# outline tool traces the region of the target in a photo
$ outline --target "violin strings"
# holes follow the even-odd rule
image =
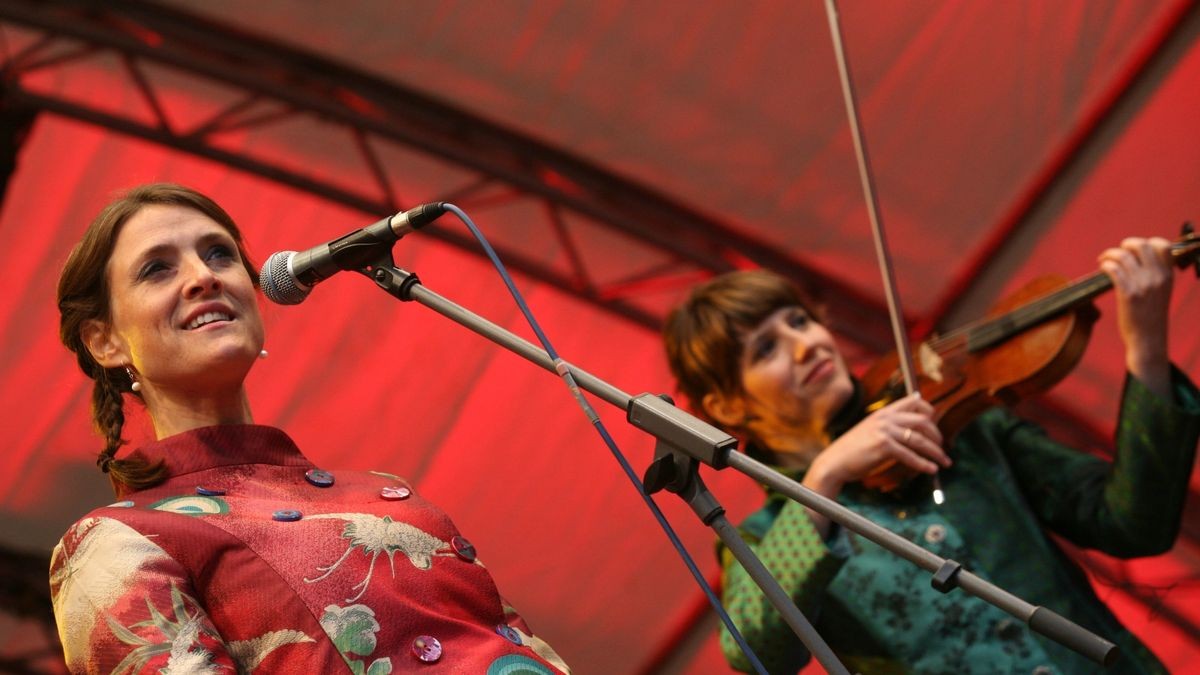
[[[937,351],[966,336],[966,342],[972,351],[988,346],[1030,326],[1034,325],[1057,313],[1083,300],[1096,295],[1111,286],[1111,281],[1103,272],[1096,272],[1062,288],[999,316],[981,319],[964,325],[932,340],[929,344]]]
[[[929,346],[939,353],[947,353],[955,349],[966,348],[973,352],[988,347],[1067,309],[1076,304],[1104,292],[1112,286],[1111,280],[1105,273],[1098,271],[1081,278],[1057,290],[998,316],[975,320],[928,341]],[[1171,243],[1169,250],[1176,262],[1200,250],[1200,243],[1192,234],[1185,240]]]

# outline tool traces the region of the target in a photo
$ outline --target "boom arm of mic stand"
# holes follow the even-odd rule
[[[931,583],[939,591],[948,592],[957,586],[1024,621],[1032,629],[1102,665],[1110,665],[1117,655],[1117,646],[1044,607],[1032,605],[963,569],[959,563],[939,557],[827,498],[812,491],[742,453],[733,452],[737,440],[654,395],[647,393],[634,397],[573,365],[569,366],[580,387],[626,412],[628,421],[659,439],[660,448],[683,453],[687,459],[674,452],[660,451],[656,464],[674,477],[680,469],[689,470],[689,458],[720,469],[728,466],[766,485],[934,574]],[[425,288],[414,274],[387,264],[363,272],[388,293],[404,301],[415,301],[549,371],[557,372],[554,362],[544,350],[497,325]],[[666,457],[674,467],[666,469]]]

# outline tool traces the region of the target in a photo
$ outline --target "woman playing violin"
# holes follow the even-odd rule
[[[1126,347],[1127,374],[1112,463],[1058,444],[1033,425],[1000,408],[988,410],[963,429],[946,450],[929,402],[908,396],[871,412],[816,308],[782,277],[763,271],[729,273],[701,285],[669,317],[664,334],[671,371],[698,414],[744,439],[746,450],[815,490],[1034,604],[1042,605],[1119,644],[1121,656],[1109,672],[1143,673],[1166,672],[1153,654],[1122,626],[1092,590],[1086,578],[1046,534],[1052,532],[1082,546],[1124,558],[1165,553],[1176,538],[1200,428],[1200,392],[1168,359],[1167,326],[1172,277],[1165,239],[1129,239],[1100,255],[1100,267],[1111,277],[1117,294],[1117,325]],[[1040,636],[992,605],[962,593],[943,594],[931,588],[924,571],[781,495],[769,492],[764,506],[740,526],[764,563],[850,669],[865,673],[1091,673],[1096,665]],[[771,673],[795,672],[810,659],[803,646],[732,556],[722,552],[724,601],[740,630]],[[888,462],[922,475],[939,473],[948,501],[940,507],[931,502],[927,481],[916,480],[885,494],[861,483]],[[724,629],[721,644],[733,667],[746,670],[750,665]]]

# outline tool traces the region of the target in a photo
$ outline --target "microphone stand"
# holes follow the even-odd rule
[[[705,525],[712,527],[821,665],[831,674],[848,672],[726,518],[723,509],[699,478],[697,465],[701,462],[719,470],[730,467],[764,484],[931,573],[931,586],[944,593],[959,588],[1022,620],[1033,630],[1104,666],[1110,665],[1117,656],[1117,646],[1045,607],[1032,605],[964,569],[960,563],[932,553],[781,474],[736,449],[737,439],[674,406],[668,399],[648,393],[632,396],[579,368],[567,364],[580,387],[626,412],[628,422],[657,438],[655,458],[645,473],[644,487],[648,495],[663,489],[681,495]],[[359,271],[391,295],[403,301],[415,301],[550,372],[558,373],[556,365],[543,349],[424,287],[416,274],[395,267],[389,250],[378,263]]]

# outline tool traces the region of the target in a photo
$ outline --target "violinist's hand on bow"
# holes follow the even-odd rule
[[[803,481],[805,486],[830,498],[836,497],[845,484],[859,481],[882,470],[900,469],[907,472],[934,474],[939,468],[948,467],[953,463],[941,446],[943,438],[933,419],[934,407],[916,395],[910,395],[895,401],[872,413],[821,451],[813,461]],[[828,525],[824,518],[810,512],[823,534]]]
[[[1105,250],[1099,256],[1100,267],[1113,281],[1116,297],[1118,327],[1126,348],[1126,365],[1130,373],[1141,381],[1147,388],[1164,397],[1170,398],[1169,361],[1167,343],[1168,314],[1173,281],[1169,243],[1165,238],[1125,238],[1118,247]]]

